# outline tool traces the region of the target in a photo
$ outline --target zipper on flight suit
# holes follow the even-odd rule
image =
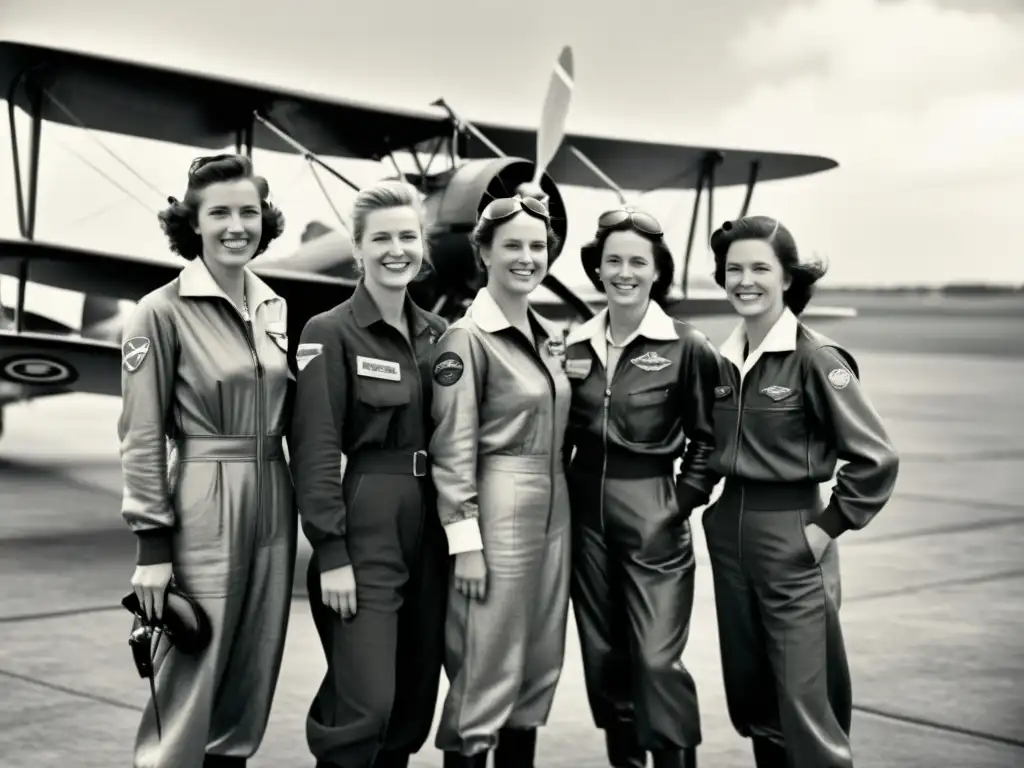
[[[740,378],[738,392],[736,425],[734,439],[734,455],[732,463],[732,476],[736,477],[740,445],[741,426],[743,410],[743,397],[746,381],[745,376],[737,369]],[[745,501],[745,485],[740,481],[740,493],[737,536],[737,565],[742,570],[742,556],[743,520]]]
[[[550,488],[547,514],[546,518],[545,533],[549,533],[555,494],[555,476],[561,457],[555,455],[554,451],[556,444],[556,428],[557,392],[553,377],[550,372],[535,344],[531,344],[526,336],[517,329],[513,329],[522,339],[525,346],[538,364],[548,383],[551,402],[551,424],[549,444],[549,456],[550,460],[549,471]]]
[[[606,380],[604,391],[602,422],[602,467],[600,479],[599,512],[599,524],[601,533],[604,534],[605,530],[604,508],[606,475],[608,459],[607,457],[608,445],[607,437],[611,395],[614,384],[621,371],[623,360],[627,359],[627,352],[634,342],[623,348],[620,354],[610,380],[608,379],[606,366],[604,372]]]
[[[231,303],[232,307],[242,323],[245,337],[251,354],[256,376],[256,484],[257,492],[256,509],[257,533],[254,545],[258,547],[263,537],[262,501],[263,497],[263,434],[265,430],[263,423],[264,373],[256,348],[253,318],[259,306],[250,310],[250,319],[246,320],[240,311]]]

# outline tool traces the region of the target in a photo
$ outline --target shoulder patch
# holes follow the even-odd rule
[[[844,389],[850,382],[852,377],[850,372],[843,368],[835,368],[827,376],[829,383],[836,389]]]
[[[459,355],[455,352],[447,351],[438,356],[433,367],[433,378],[436,383],[445,387],[453,385],[461,378],[465,367],[463,361]]]
[[[299,343],[296,353],[296,362],[299,371],[302,371],[310,362],[321,354],[323,350],[323,345],[319,343]]]
[[[147,356],[151,346],[151,341],[147,337],[139,336],[129,338],[122,343],[122,360],[124,369],[129,373],[133,373],[138,370]]]

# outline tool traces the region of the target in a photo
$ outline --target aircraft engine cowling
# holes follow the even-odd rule
[[[535,167],[533,162],[516,157],[468,161],[454,170],[430,177],[430,190],[424,202],[428,220],[431,224],[430,245],[436,279],[426,280],[413,287],[419,304],[429,307],[443,292],[457,302],[475,296],[477,272],[473,252],[467,236],[476,224],[479,214],[490,201],[496,198],[513,196],[520,184],[531,181]],[[551,177],[545,174],[539,184],[548,197],[547,203],[552,216],[552,223],[560,243],[564,244],[567,228],[566,206],[557,186]],[[549,268],[560,255],[561,247],[550,255]],[[429,291],[431,297],[422,295]]]

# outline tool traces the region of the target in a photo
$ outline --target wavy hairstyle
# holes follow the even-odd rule
[[[598,274],[605,245],[612,232],[631,231],[649,241],[652,246],[653,257],[658,276],[651,286],[650,299],[658,304],[663,306],[674,279],[674,259],[662,235],[653,235],[636,228],[628,218],[611,227],[599,227],[593,239],[581,247],[581,262],[587,277],[599,292],[605,293],[605,288]]]
[[[262,233],[254,257],[264,252],[273,241],[284,232],[284,215],[269,200],[269,184],[265,178],[255,175],[251,160],[245,156],[232,154],[197,157],[189,167],[187,186],[183,201],[168,197],[169,206],[157,215],[162,228],[169,241],[171,251],[190,261],[202,256],[202,238],[195,230],[203,190],[212,184],[247,179],[252,181],[259,195],[262,218]]]
[[[742,240],[762,240],[770,246],[778,259],[785,275],[790,278],[790,286],[783,293],[783,303],[798,317],[812,299],[816,283],[827,273],[827,265],[820,260],[810,261],[801,261],[795,240],[791,232],[778,220],[767,216],[755,215],[727,221],[711,235],[710,242],[715,261],[714,280],[721,287],[725,288],[726,257],[732,244]]]

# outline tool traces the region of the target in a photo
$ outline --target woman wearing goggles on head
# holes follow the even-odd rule
[[[567,615],[569,564],[569,509],[563,469],[562,445],[569,405],[569,384],[563,371],[564,345],[561,334],[529,308],[528,297],[547,273],[549,255],[557,245],[546,206],[534,198],[495,199],[484,209],[472,234],[474,249],[488,280],[466,313],[439,342],[435,363],[433,412],[436,425],[430,448],[441,516],[454,560],[454,582],[449,591],[446,667],[450,685],[437,734],[437,747],[445,751],[445,766],[486,766],[488,752],[496,747],[494,768],[532,768],[538,727],[546,723],[562,665]]]
[[[741,735],[751,738],[758,768],[853,768],[849,737],[852,709],[849,672],[839,620],[840,586],[836,538],[845,531],[864,527],[888,502],[896,480],[899,458],[859,382],[857,364],[846,349],[808,328],[799,319],[825,269],[818,263],[801,263],[792,234],[773,217],[753,216],[727,222],[711,236],[716,279],[742,321],[721,348],[721,380],[715,392],[714,423],[716,442],[710,466],[726,479],[722,494],[703,519],[712,567],[727,702],[732,722]],[[844,461],[828,504],[823,506],[819,485],[833,478],[838,460]]]
[[[641,768],[650,752],[656,768],[694,768],[701,731],[695,682],[680,661],[688,634],[694,594],[694,556],[688,519],[692,508],[705,504],[716,481],[707,468],[712,445],[711,405],[718,374],[717,355],[707,338],[691,326],[668,316],[660,306],[673,280],[673,261],[657,221],[645,212],[622,208],[600,216],[596,237],[582,249],[581,260],[587,275],[607,297],[607,308],[568,335],[566,365],[573,392],[567,444],[576,448],[568,474],[573,523],[573,604],[580,636],[588,696],[596,725],[605,731],[609,762],[616,768]],[[681,457],[683,470],[674,478],[674,462]]]

